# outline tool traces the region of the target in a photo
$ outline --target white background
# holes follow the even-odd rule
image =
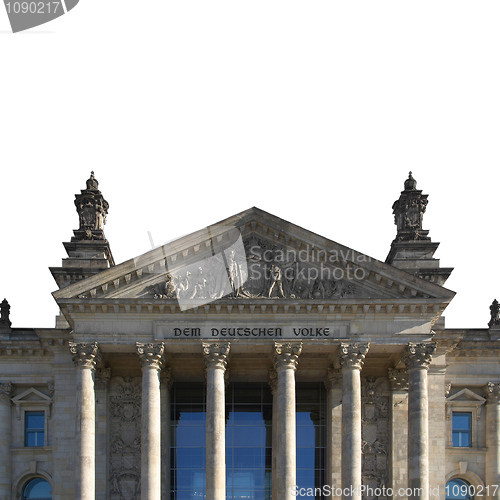
[[[491,301],[500,295],[498,207],[500,114],[499,18],[500,1],[307,1],[83,0],[67,15],[33,30],[12,35],[5,10],[0,10],[0,165],[1,263],[0,298],[10,300],[13,327],[52,327],[58,309],[50,293],[57,288],[47,267],[60,265],[65,252],[61,242],[69,241],[79,222],[73,200],[93,169],[110,208],[105,231],[117,264],[149,250],[148,230],[158,245],[255,206],[383,261],[396,232],[391,209],[410,170],[430,200],[423,225],[441,245],[436,255],[444,267],[456,267],[446,286],[458,293],[445,313],[448,327],[487,327]]]

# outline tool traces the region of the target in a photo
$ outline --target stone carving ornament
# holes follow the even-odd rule
[[[339,350],[339,357],[340,363],[342,370],[347,369],[353,368],[361,370],[362,366],[363,366],[365,357],[369,349],[369,343],[341,343]]]
[[[299,356],[302,350],[302,343],[289,342],[287,343],[280,343],[276,342],[274,345],[273,359],[275,370],[278,371],[283,368],[289,368],[296,369],[299,361]]]
[[[110,382],[109,399],[110,423],[110,450],[109,463],[110,467],[109,486],[111,500],[140,500],[141,433],[141,377],[113,377]]]
[[[492,302],[492,303],[490,307],[490,320],[488,324],[490,328],[495,325],[500,325],[500,305],[496,299]]]
[[[97,363],[99,363],[101,359],[101,355],[98,346],[96,342],[90,343],[77,343],[69,342],[69,349],[76,367],[88,368],[94,370]]]
[[[488,382],[485,388],[485,392],[489,402],[496,403],[500,403],[500,383],[498,383]]]
[[[10,403],[11,398],[12,396],[13,388],[14,388],[12,383],[8,382],[6,383],[0,383],[0,401],[6,401]]]
[[[164,343],[142,343],[136,342],[136,347],[140,362],[143,370],[147,368],[154,368],[160,370],[165,360],[164,355]]]
[[[332,269],[326,276],[320,275],[318,269],[305,266],[295,260],[284,261],[286,250],[252,236],[245,244],[245,255],[238,255],[234,249],[229,250],[225,257],[219,254],[202,261],[195,271],[191,269],[174,274],[168,272],[164,282],[157,283],[146,288],[143,294],[158,299],[208,299],[215,300],[223,297],[230,298],[281,298],[304,299],[334,299],[355,297],[356,287],[340,279],[332,279]]]
[[[207,369],[214,368],[218,368],[226,370],[229,357],[230,347],[230,343],[221,343],[215,342],[213,343],[205,342],[202,344],[202,348],[204,359]]]
[[[403,361],[409,370],[416,368],[422,368],[428,370],[430,364],[432,359],[432,355],[436,350],[437,346],[435,342],[424,342],[420,343],[410,343],[407,345],[405,353],[403,357]]]

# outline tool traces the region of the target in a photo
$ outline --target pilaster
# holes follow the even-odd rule
[[[11,465],[12,461],[11,454],[11,400],[13,389],[13,385],[9,382],[4,383],[0,383],[0,499],[10,500],[11,496]]]
[[[484,389],[488,400],[486,407],[486,440],[487,444],[485,485],[499,485],[496,492],[490,491],[489,500],[500,500],[500,495],[499,488],[500,490],[500,383],[489,382]]]

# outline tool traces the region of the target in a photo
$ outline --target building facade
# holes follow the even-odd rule
[[[500,446],[500,323],[498,302],[492,303],[489,328],[469,330],[446,329],[441,315],[455,294],[443,286],[453,269],[441,267],[434,255],[437,247],[421,224],[428,200],[410,175],[393,207],[397,233],[384,263],[255,208],[116,266],[103,230],[108,207],[93,174],[75,201],[80,224],[65,248],[68,256],[51,271],[59,288],[53,295],[60,309],[55,328],[27,329],[11,326],[8,301],[1,303],[0,336],[0,500],[28,499],[87,500],[203,500],[290,500],[294,498],[437,499],[482,497],[499,500]]]

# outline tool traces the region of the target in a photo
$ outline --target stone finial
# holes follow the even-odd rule
[[[328,390],[341,388],[342,376],[341,371],[337,370],[332,367],[333,368],[329,368],[327,374],[324,379],[325,388]]]
[[[366,355],[369,349],[370,343],[341,343],[339,351],[339,359],[342,370],[347,369],[353,368],[361,370],[363,366]]]
[[[101,354],[98,347],[97,342],[89,343],[79,343],[69,342],[69,349],[76,367],[88,368],[94,370],[96,366],[96,364],[100,362],[101,358]]]
[[[428,236],[428,230],[422,230],[423,218],[428,202],[428,195],[423,195],[421,190],[416,190],[416,182],[410,172],[409,177],[404,183],[405,190],[401,192],[400,198],[394,202],[392,207],[397,229],[397,234],[395,242],[407,241],[430,240]]]
[[[397,369],[389,368],[388,372],[388,376],[391,390],[394,391],[407,391],[409,383],[408,375],[408,371],[405,369]]]
[[[214,343],[204,342],[202,345],[202,349],[206,366],[207,369],[214,368],[220,368],[226,370],[229,357],[230,347],[230,342],[225,343],[213,342]]]
[[[6,330],[4,329],[10,330],[11,326],[10,315],[10,306],[7,300],[4,298],[2,302],[0,304],[0,330]]]
[[[419,368],[428,369],[437,346],[435,342],[426,342],[416,343],[410,342],[406,347],[406,349],[402,359],[408,369]]]
[[[490,328],[495,325],[500,325],[500,306],[499,302],[495,299],[490,306],[490,320],[488,324]]]
[[[13,384],[9,382],[5,383],[0,383],[0,401],[9,402],[12,396],[13,390]]]
[[[275,370],[278,371],[283,368],[289,368],[296,369],[299,361],[299,356],[302,351],[302,342],[285,342],[287,343],[275,342],[273,350],[273,361]]]
[[[271,368],[268,373],[268,383],[271,389],[273,396],[276,392],[277,388],[277,373],[275,369]]]
[[[98,189],[98,181],[95,179],[93,171],[90,178],[86,182],[86,189],[81,191],[81,193],[75,196],[75,204],[79,217],[79,229],[74,232],[75,236],[72,238],[72,242],[84,240],[105,240],[103,229],[105,224],[109,206],[108,202],[104,199],[101,193]]]
[[[136,347],[142,369],[154,368],[155,369],[160,370],[165,360],[164,353],[165,355],[163,342],[157,343],[142,343],[136,342]]]
[[[488,382],[484,389],[486,395],[489,402],[494,403],[499,403],[500,401],[500,383],[498,383]]]

